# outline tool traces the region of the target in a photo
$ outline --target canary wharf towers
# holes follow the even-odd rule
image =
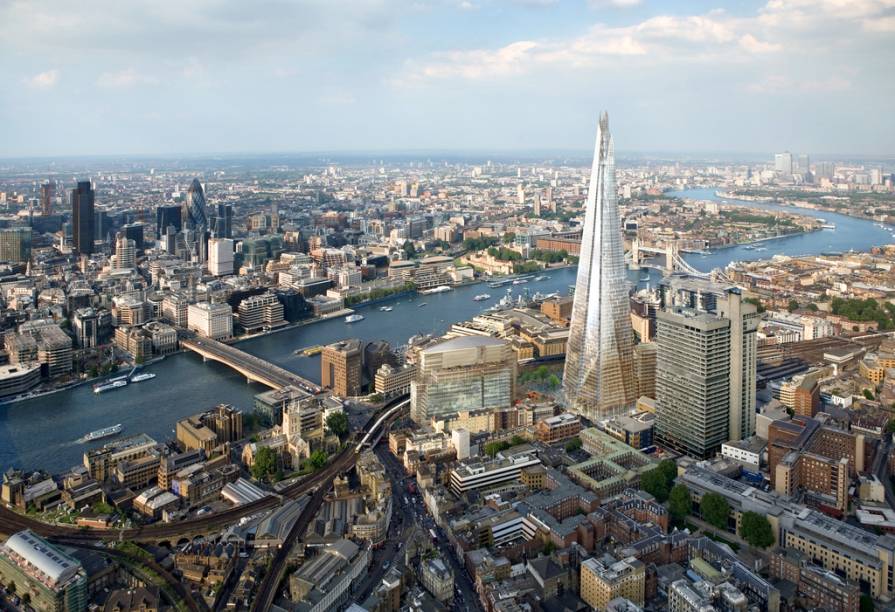
[[[569,408],[593,420],[621,412],[636,400],[633,374],[633,339],[629,316],[628,294],[615,179],[614,144],[608,128],[608,115],[604,112],[600,118],[588,195],[563,381],[564,392]]]

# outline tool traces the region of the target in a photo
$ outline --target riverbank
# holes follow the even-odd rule
[[[760,196],[745,194],[738,194],[734,192],[717,190],[714,194],[722,199],[750,202],[757,202],[795,208],[802,210],[811,210],[843,215],[852,218],[875,222],[879,222],[874,216],[865,214],[860,210],[854,210],[850,208],[838,208],[817,203],[788,198],[782,198],[776,195]],[[828,197],[840,197],[833,194],[804,194],[808,196],[812,196],[820,198]],[[893,207],[895,207],[895,196],[892,200]],[[895,228],[885,228],[891,231]]]

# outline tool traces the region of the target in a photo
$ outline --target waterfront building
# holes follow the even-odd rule
[[[234,240],[227,238],[210,238],[208,241],[208,272],[214,276],[225,276],[234,274]]]
[[[596,610],[605,610],[611,600],[621,597],[626,598],[638,605],[642,606],[645,602],[645,564],[633,557],[617,560],[607,554],[600,558],[592,557],[581,562],[580,579],[581,598],[589,605]]]
[[[4,586],[15,585],[15,592],[20,597],[28,595],[31,607],[37,610],[59,612],[82,612],[88,607],[87,575],[80,561],[30,530],[24,530],[10,536],[6,542],[0,546],[0,580]]]
[[[28,261],[31,257],[32,231],[31,227],[12,227],[0,229],[0,261],[13,262],[19,263]]]
[[[28,391],[39,384],[41,380],[41,367],[39,363],[35,362],[25,363],[0,365],[0,398],[13,397],[24,393]]]
[[[95,227],[95,212],[94,208],[95,194],[90,181],[79,181],[76,188],[71,191],[71,206],[73,247],[76,252],[83,255],[91,255],[94,251]]]
[[[248,332],[255,332],[263,329],[267,330],[285,325],[284,308],[274,293],[270,292],[243,299],[239,304],[238,313],[238,319],[240,326]]]
[[[426,424],[434,417],[466,411],[471,412],[485,410],[494,411],[511,406],[515,396],[516,370],[516,357],[509,342],[502,339],[478,336],[463,336],[436,343],[419,351],[417,371],[411,383],[411,416],[418,424]]]
[[[240,440],[243,436],[243,425],[242,412],[227,404],[221,404],[205,412],[188,417],[177,422],[175,430],[178,443],[186,450],[202,449],[208,456],[219,445]]]
[[[75,337],[75,342],[79,348],[83,349],[96,347],[100,341],[100,318],[98,312],[91,307],[77,309],[72,318],[72,327]]]
[[[332,389],[334,394],[343,397],[359,396],[362,392],[363,378],[363,353],[361,340],[356,339],[349,339],[325,346],[321,355],[321,386]]]
[[[187,320],[188,328],[204,337],[219,340],[225,340],[233,337],[233,319],[231,307],[225,303],[215,303],[202,302],[188,305],[188,316]]]
[[[33,339],[36,350],[36,360],[43,366],[43,374],[49,378],[53,378],[71,373],[73,368],[72,355],[73,340],[56,324],[49,320],[33,320],[22,324],[19,328],[18,338],[23,341],[25,337],[29,336]],[[11,350],[10,361],[14,363],[21,362],[13,359]]]
[[[376,372],[374,380],[374,391],[387,398],[397,395],[401,395],[409,393],[412,380],[416,371],[415,365],[407,364],[400,366],[394,366],[387,363],[381,366]]]
[[[624,257],[615,180],[614,144],[608,128],[608,116],[605,112],[600,117],[586,209],[563,380],[563,390],[570,409],[592,419],[616,414],[631,406],[636,399],[636,385],[633,375],[633,333],[630,325]]]
[[[138,435],[122,438],[108,443],[99,448],[90,450],[84,453],[83,460],[88,472],[91,477],[100,482],[111,479],[119,462],[135,459],[156,453],[158,443],[146,434],[138,434]]]

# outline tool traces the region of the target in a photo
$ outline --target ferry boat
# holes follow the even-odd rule
[[[345,323],[349,324],[352,323],[358,322],[364,320],[365,316],[358,314],[353,314],[345,317]]]
[[[316,345],[293,351],[297,355],[302,355],[308,357],[316,355],[322,352],[324,346],[320,345]]]
[[[448,292],[453,290],[452,286],[442,285],[434,288],[419,291],[420,294],[434,294]]]
[[[114,378],[111,380],[102,384],[93,385],[93,393],[104,393],[107,391],[111,391],[114,389],[119,389],[127,386],[127,377],[125,376],[119,378]]]
[[[427,303],[425,302],[421,302],[423,303],[418,304],[418,308],[421,308],[427,306]]]
[[[517,280],[513,280],[512,283],[514,285],[518,285],[528,283],[528,279],[515,279]]]
[[[498,288],[502,287],[510,282],[510,281],[506,280],[502,280],[500,281],[496,281],[489,283],[488,287],[494,288]]]
[[[837,225],[829,223],[825,223],[821,225],[821,228],[827,230],[835,230]]]
[[[483,301],[487,300],[491,298],[490,294],[484,293],[486,294],[481,294],[477,295],[473,298],[475,302],[476,301]]]
[[[548,278],[546,275],[541,275],[539,276],[538,276],[533,280],[538,281],[542,281]]]
[[[393,307],[389,306],[383,306],[378,309],[382,312],[391,312],[393,309]]]
[[[123,430],[123,424],[116,424],[116,425],[91,432],[87,434],[80,440],[82,443],[86,443],[116,435]]]
[[[143,372],[132,376],[129,380],[129,382],[134,383],[142,382],[148,380],[154,379],[157,375],[155,373]]]

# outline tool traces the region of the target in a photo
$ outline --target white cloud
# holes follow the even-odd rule
[[[59,71],[56,69],[52,69],[39,73],[29,78],[25,79],[26,84],[31,87],[41,89],[49,89],[55,86],[59,77]]]
[[[895,15],[890,15],[890,16],[871,18],[873,19],[864,19],[862,23],[864,29],[871,32],[877,32],[890,33],[895,32]]]
[[[588,4],[592,7],[596,8],[600,8],[608,6],[622,8],[632,7],[641,4],[642,0],[588,0]]]
[[[154,84],[158,83],[158,79],[152,76],[140,73],[135,69],[130,67],[119,71],[101,73],[97,79],[97,83],[100,87],[117,89],[120,88],[127,88],[143,84]]]
[[[741,36],[739,40],[740,46],[747,51],[758,54],[776,52],[782,50],[782,45],[777,43],[771,43],[759,40],[753,35],[748,33]]]

